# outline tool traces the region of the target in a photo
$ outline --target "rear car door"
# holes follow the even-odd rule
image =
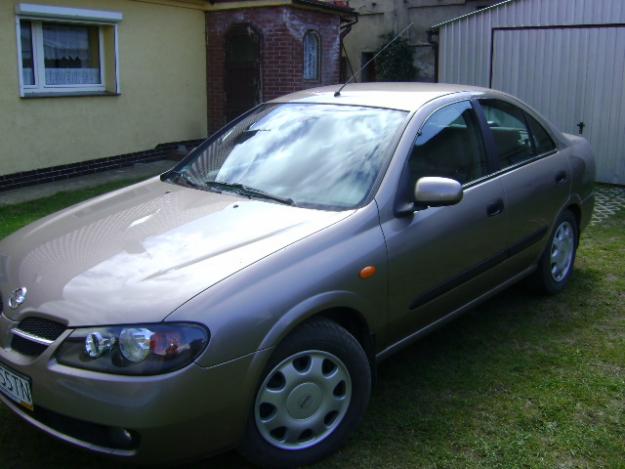
[[[458,205],[426,208],[402,217],[395,216],[382,221],[389,258],[389,298],[391,337],[398,339],[425,326],[485,292],[502,281],[499,262],[506,243],[506,215],[503,209],[503,187],[498,179],[489,177],[491,169],[477,116],[470,100],[443,106],[429,116],[416,135],[404,168],[404,177],[410,179],[408,186],[412,188],[419,177],[438,176],[455,179],[463,184],[464,198]]]
[[[486,99],[478,101],[487,122],[487,139],[493,147],[505,193],[505,207],[508,217],[508,245],[511,268],[519,272],[533,264],[541,254],[553,223],[569,197],[571,177],[567,159],[558,149],[548,131],[531,115],[512,103],[496,99]]]

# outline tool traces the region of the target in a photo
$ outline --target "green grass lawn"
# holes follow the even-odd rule
[[[383,363],[368,412],[361,427],[342,451],[318,466],[330,468],[464,467],[507,468],[625,467],[625,210],[602,225],[589,228],[582,239],[574,275],[566,291],[555,297],[532,296],[521,286],[514,287]],[[56,441],[31,428],[0,406],[0,467],[118,467],[116,463],[80,451]],[[54,196],[45,200],[0,208],[0,237],[41,216],[70,204],[113,188],[109,186]],[[245,463],[232,452],[197,464],[193,467],[242,467]]]

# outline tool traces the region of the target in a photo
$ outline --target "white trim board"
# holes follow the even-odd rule
[[[23,3],[16,4],[16,14],[25,18],[46,19],[59,19],[72,21],[93,22],[115,24],[123,21],[123,14],[120,12],[97,10],[72,8]]]

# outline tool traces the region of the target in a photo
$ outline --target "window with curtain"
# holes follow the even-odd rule
[[[103,85],[101,47],[101,27],[95,25],[67,24],[55,22],[45,22],[25,20],[20,20],[22,78],[24,87],[28,87],[33,91],[51,91],[56,87],[83,87],[87,90],[103,90]]]
[[[42,27],[45,76],[45,84],[50,85],[93,85],[102,83],[100,57],[99,26],[75,25],[56,23],[42,23]]]
[[[120,79],[118,53],[118,28],[123,19],[123,12],[94,9],[65,7],[35,3],[20,3],[15,4],[19,80],[21,97],[30,97],[75,94],[83,95],[96,94],[107,94],[116,95],[120,93]]]
[[[304,37],[304,80],[319,80],[320,74],[320,36],[314,31],[308,31]]]
[[[20,54],[21,92],[22,96],[39,94],[64,93],[106,92],[108,84],[114,91],[116,83],[114,73],[117,57],[109,53],[107,58],[107,51],[114,49],[115,32],[112,26],[23,19],[19,21]],[[108,68],[110,74],[106,74]]]

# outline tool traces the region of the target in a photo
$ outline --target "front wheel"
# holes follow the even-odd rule
[[[573,270],[578,242],[578,232],[577,221],[573,213],[569,210],[565,210],[559,217],[546,249],[542,256],[537,269],[529,280],[533,287],[543,293],[552,294],[559,292],[565,287]]]
[[[243,443],[240,449],[243,455],[252,462],[263,467],[295,467],[311,464],[336,451],[344,442],[360,421],[366,409],[371,391],[371,371],[367,357],[359,342],[346,330],[334,322],[324,319],[317,319],[301,325],[279,345],[271,359],[256,394]]]

